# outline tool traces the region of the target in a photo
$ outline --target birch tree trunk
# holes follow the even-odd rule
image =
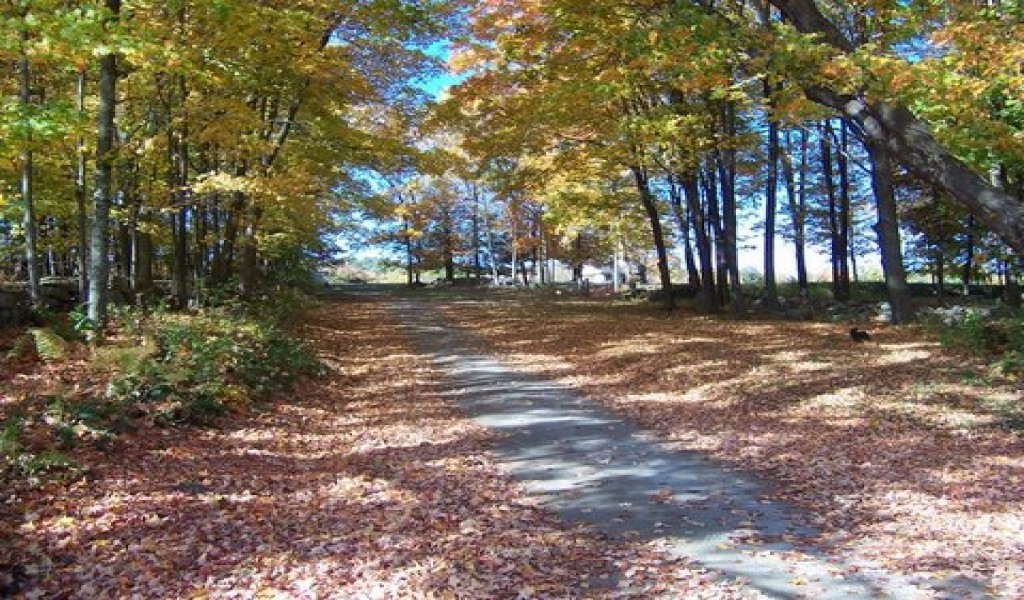
[[[88,283],[89,224],[86,201],[87,197],[87,164],[84,138],[79,137],[77,141],[77,158],[75,184],[75,191],[77,226],[77,247],[78,290],[80,302],[87,302],[89,290]],[[80,115],[85,113],[85,69],[78,72],[77,83],[77,109]]]
[[[34,160],[32,148],[33,141],[31,131],[26,133],[21,158],[20,188],[23,206],[23,228],[25,240],[24,254],[27,270],[28,293],[32,306],[38,306],[40,302],[40,282],[41,272],[38,248],[38,226],[36,222],[35,203],[33,186],[34,182]],[[25,14],[25,23],[20,33],[20,51],[18,63],[19,81],[19,95],[23,118],[27,118],[32,105],[31,92],[31,74],[27,51],[29,38],[27,10]]]

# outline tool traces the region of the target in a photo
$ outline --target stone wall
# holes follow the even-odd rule
[[[0,284],[0,327],[25,324],[30,316],[29,305],[29,300],[25,284]],[[54,310],[66,311],[72,309],[77,301],[77,281],[70,279],[46,278],[41,283],[40,291],[42,298],[42,302],[45,306]]]
[[[27,319],[27,295],[21,290],[6,288],[0,288],[0,327],[21,324]]]

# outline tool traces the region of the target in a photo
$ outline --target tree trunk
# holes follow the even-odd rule
[[[683,257],[687,275],[687,281],[689,285],[700,287],[700,274],[698,270],[693,250],[689,213],[687,206],[683,200],[683,192],[676,177],[671,177],[669,181],[669,191],[672,208],[680,233],[683,245]]]
[[[77,141],[77,158],[75,184],[75,191],[77,226],[77,249],[78,293],[80,302],[88,302],[88,264],[89,242],[89,227],[86,203],[87,193],[87,163],[84,137],[79,137]],[[85,115],[85,69],[79,71],[77,79],[77,109],[80,115]]]
[[[193,209],[193,229],[194,247],[192,253],[192,271],[191,276],[197,287],[205,286],[209,255],[208,240],[209,210],[196,205]]]
[[[774,119],[770,119],[768,125],[768,171],[765,192],[765,219],[764,242],[764,291],[763,300],[766,307],[771,309],[778,308],[778,296],[775,266],[775,250],[778,174],[779,138],[778,124]],[[765,83],[765,96],[770,98],[771,91],[767,79]]]
[[[787,204],[792,224],[792,230],[798,288],[798,294],[803,297],[808,295],[808,279],[806,265],[806,213],[808,146],[806,133],[801,130],[799,174],[794,172],[791,145],[787,134],[787,150],[782,157],[782,169],[786,184]]]
[[[490,263],[491,277],[491,284],[496,286],[499,276],[498,261],[495,254],[494,245],[493,223],[491,217],[490,205],[488,199],[488,195],[483,195],[484,225],[486,232],[486,236],[485,240]],[[475,192],[478,193],[478,188],[474,187]]]
[[[712,157],[703,172],[703,182],[705,202],[708,222],[714,249],[716,268],[715,267],[716,279],[715,288],[717,297],[716,306],[724,306],[728,301],[728,261],[726,256],[721,212],[719,206],[719,187],[716,172],[716,159]]]
[[[153,285],[153,256],[154,248],[152,235],[145,231],[136,230],[134,243],[135,255],[134,266],[135,272],[133,289],[137,302],[143,306],[147,306],[151,300]]]
[[[718,152],[719,184],[722,195],[722,210],[724,241],[730,288],[730,300],[732,311],[738,314],[746,309],[738,258],[738,228],[736,182],[737,150],[730,146]],[[727,139],[732,140],[736,135],[736,114],[735,105],[730,102],[722,106],[721,119]]]
[[[23,230],[25,241],[24,255],[26,263],[28,290],[30,301],[33,306],[37,306],[41,303],[40,290],[41,269],[38,248],[38,225],[36,221],[34,190],[34,160],[32,148],[33,140],[31,130],[25,134],[21,156],[21,166],[20,183],[23,208]],[[25,26],[20,33],[20,51],[18,63],[19,79],[19,96],[21,108],[27,115],[32,104],[31,93],[31,74],[27,51],[27,47],[29,36],[27,27],[28,13],[25,13]]]
[[[914,319],[914,308],[904,269],[898,217],[893,181],[893,171],[891,158],[888,147],[883,144],[869,143],[868,149],[872,164],[872,185],[877,204],[878,218],[876,229],[878,235],[881,260],[892,314],[891,323],[902,323]]]
[[[671,310],[675,308],[674,290],[673,290],[666,246],[656,199],[650,189],[648,174],[644,168],[635,165],[631,167],[642,203],[648,218],[656,251],[658,264],[659,276],[665,300],[666,307]]]
[[[819,132],[819,139],[821,158],[821,164],[828,208],[829,240],[832,289],[834,301],[842,301],[837,290],[840,278],[840,262],[845,261],[845,256],[840,253],[838,245],[839,231],[839,221],[837,197],[834,178],[834,166],[832,146],[832,129],[830,121],[826,120],[821,125]]]
[[[975,247],[975,220],[973,215],[968,215],[966,225],[965,254],[964,264],[962,270],[962,276],[961,278],[963,295],[970,296],[970,287],[973,281],[973,274]]]
[[[1021,308],[1022,301],[1021,294],[1021,290],[1014,267],[1014,259],[1004,261],[1004,265],[1006,282],[1003,296],[1004,300],[1010,308],[1017,310]]]
[[[245,298],[251,298],[255,295],[257,283],[257,276],[259,261],[257,246],[257,224],[260,212],[253,207],[249,213],[243,236],[242,249],[239,267],[239,280],[241,296]]]
[[[473,261],[474,279],[479,284],[482,274],[481,250],[480,211],[481,205],[478,191],[475,184],[470,184],[472,198],[473,202],[472,225],[472,232],[473,240],[472,244],[473,250]]]
[[[172,275],[172,286],[175,305],[179,308],[187,308],[189,296],[188,283],[188,250],[187,211],[185,207],[180,207],[171,217],[173,262]]]
[[[413,243],[411,235],[409,232],[411,226],[407,219],[405,219],[404,224],[405,234],[404,232],[403,241],[406,257],[406,271],[407,285],[411,287],[414,282],[414,266]]]
[[[96,344],[102,344],[107,318],[109,283],[109,260],[108,251],[110,224],[110,207],[113,190],[113,168],[114,164],[113,149],[115,133],[117,62],[116,54],[110,52],[100,59],[99,101],[97,131],[97,155],[95,171],[95,187],[93,197],[93,219],[90,240],[89,291],[88,316],[96,326],[90,340]],[[119,17],[121,0],[106,0],[105,5],[109,13],[108,26]]]
[[[210,210],[210,224],[212,229],[213,237],[210,260],[207,273],[208,281],[208,288],[212,285],[216,285],[219,281],[219,275],[223,268],[224,247],[222,220],[223,211],[220,205],[220,196],[217,194],[215,203]]]
[[[452,217],[450,213],[449,209],[445,208],[442,215],[442,234],[443,238],[442,245],[444,268],[444,275],[445,281],[451,283],[455,281],[454,242],[454,237]]]
[[[245,204],[245,196],[240,192],[234,192],[232,201],[223,216],[224,220],[223,228],[224,232],[222,239],[221,263],[218,268],[217,283],[225,283],[236,273],[236,258],[240,225]]]
[[[700,283],[701,291],[698,297],[699,303],[703,309],[714,312],[719,308],[715,291],[715,275],[712,245],[701,201],[699,185],[696,173],[682,179],[683,192],[687,203],[696,241],[698,259],[700,266]]]
[[[851,298],[850,266],[848,258],[850,254],[851,214],[851,187],[849,169],[849,145],[848,126],[844,121],[840,123],[840,132],[839,149],[836,156],[839,176],[839,214],[837,248],[839,259],[839,282],[835,290],[837,300],[847,301]]]
[[[575,237],[574,244],[576,251],[572,267],[572,281],[577,284],[582,283],[583,274],[583,269],[582,250],[583,246],[582,237],[582,232],[577,232]]]

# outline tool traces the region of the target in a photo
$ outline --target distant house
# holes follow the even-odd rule
[[[613,277],[612,270],[608,268],[597,267],[589,265],[584,265],[582,269],[582,275],[583,279],[588,280],[592,284],[607,284],[612,283]]]

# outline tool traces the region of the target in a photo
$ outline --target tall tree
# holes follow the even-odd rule
[[[113,193],[115,118],[117,101],[116,84],[118,73],[117,53],[110,49],[99,61],[99,105],[97,123],[97,147],[90,244],[88,316],[95,325],[93,332],[94,342],[101,343],[107,319],[109,292],[108,284],[110,264],[109,258],[110,210]],[[120,18],[121,0],[105,0],[107,28],[112,29]]]
[[[40,304],[40,282],[41,272],[38,251],[38,228],[36,220],[35,200],[33,191],[34,179],[33,136],[29,125],[23,135],[23,149],[21,155],[21,176],[20,180],[23,209],[23,227],[25,239],[25,260],[27,268],[29,297],[33,307]],[[19,97],[21,106],[22,118],[30,122],[32,118],[32,79],[28,53],[30,12],[27,8],[24,12],[20,32],[20,49],[18,62],[19,82]]]
[[[879,240],[883,270],[891,311],[891,323],[901,323],[911,320],[915,313],[912,298],[906,278],[893,179],[893,165],[888,146],[879,143],[869,142],[868,149],[872,164],[872,185],[877,203],[878,219],[876,230]]]

